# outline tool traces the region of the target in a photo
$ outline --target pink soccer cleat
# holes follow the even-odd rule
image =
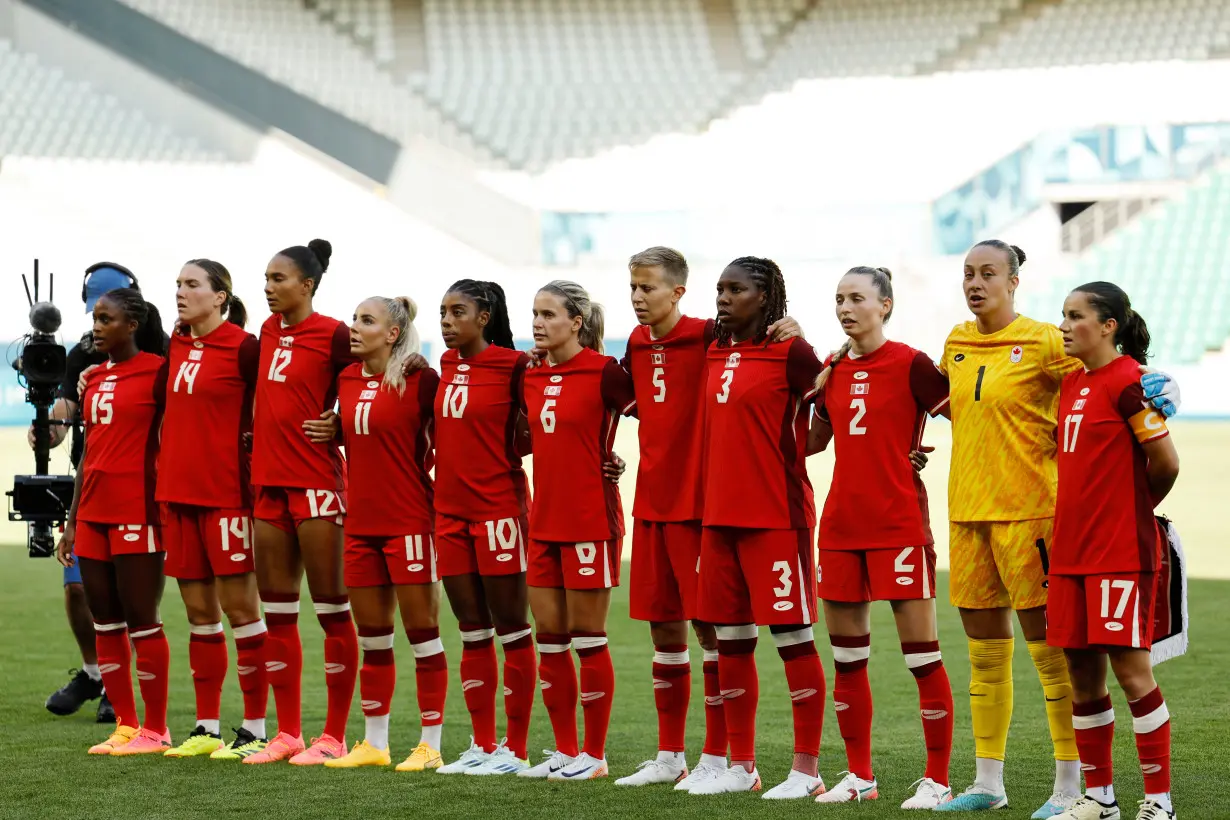
[[[246,764],[262,764],[288,760],[304,752],[304,743],[301,737],[290,735],[286,733],[279,733],[265,746],[264,750],[244,758],[242,762]]]
[[[312,739],[312,744],[305,750],[291,758],[289,762],[293,765],[302,766],[323,765],[325,761],[339,759],[345,756],[347,752],[344,738],[339,740],[327,734]]]
[[[145,754],[162,754],[172,746],[169,730],[157,734],[145,728],[141,728],[132,740],[127,743],[113,749],[110,754],[114,756],[123,756]]]

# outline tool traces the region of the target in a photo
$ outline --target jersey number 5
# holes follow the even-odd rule
[[[286,382],[286,377],[284,371],[291,362],[293,350],[281,349],[280,348],[273,351],[273,355],[268,373],[267,379],[278,382]]]
[[[727,403],[729,398],[731,384],[733,380],[735,371],[727,368],[722,375],[722,389],[716,396],[718,403]]]
[[[652,376],[652,383],[657,390],[654,396],[655,403],[661,403],[665,401],[666,391],[666,385],[664,377],[664,368],[660,367],[655,367]]]

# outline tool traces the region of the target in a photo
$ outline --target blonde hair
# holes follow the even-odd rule
[[[390,358],[384,372],[383,387],[398,390],[399,395],[404,393],[405,385],[404,367],[407,359],[420,352],[421,344],[419,335],[413,323],[417,313],[417,304],[408,297],[400,296],[391,298],[378,296],[369,298],[385,307],[389,327],[398,329],[398,335],[392,346]]]
[[[570,318],[582,317],[582,325],[578,333],[578,341],[583,346],[603,354],[604,312],[602,305],[591,300],[587,291],[577,283],[565,280],[554,280],[541,288],[539,292],[546,292],[558,296],[563,303]]]
[[[663,246],[654,246],[632,256],[628,261],[629,271],[639,267],[661,267],[669,282],[675,285],[687,285],[689,269],[685,257],[678,251],[672,248]]]

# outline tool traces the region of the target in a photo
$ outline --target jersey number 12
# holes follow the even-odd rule
[[[286,382],[286,377],[284,371],[291,361],[293,350],[279,349],[273,350],[273,355],[268,373],[268,379],[277,382]]]

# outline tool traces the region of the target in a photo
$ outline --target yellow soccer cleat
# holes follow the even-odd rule
[[[269,741],[264,738],[258,738],[246,729],[242,728],[235,730],[236,737],[232,742],[220,747],[209,756],[211,760],[236,760],[241,761],[249,757],[264,751]]]
[[[117,726],[111,735],[104,741],[91,747],[87,752],[92,755],[110,755],[116,749],[125,745],[138,735],[139,727]]]
[[[442,754],[425,743],[419,743],[405,761],[397,765],[396,771],[403,772],[419,772],[431,769],[437,769],[443,765]]]
[[[328,760],[323,763],[326,768],[354,768],[366,766],[388,766],[392,762],[388,749],[379,749],[371,745],[365,740],[357,743],[350,752],[341,758]]]
[[[178,758],[209,755],[221,748],[223,744],[220,735],[210,734],[199,724],[186,740],[179,746],[169,749],[162,754],[167,757]]]

